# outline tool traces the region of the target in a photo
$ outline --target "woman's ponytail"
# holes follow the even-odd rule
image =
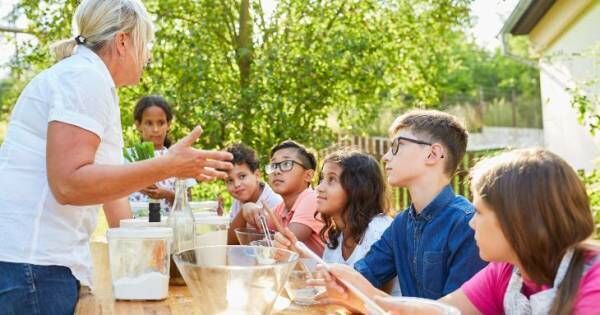
[[[74,54],[75,46],[76,48],[77,44],[76,40],[72,38],[73,39],[66,39],[60,40],[52,44],[50,47],[57,61],[59,61],[70,56]]]

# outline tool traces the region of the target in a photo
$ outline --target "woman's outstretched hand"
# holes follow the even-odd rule
[[[200,181],[204,181],[216,178],[226,178],[227,173],[222,170],[228,170],[232,168],[231,160],[234,158],[231,153],[224,151],[204,150],[192,148],[192,144],[199,138],[202,133],[202,128],[198,125],[187,135],[170,148],[167,155],[168,161],[171,171],[173,177],[184,178],[195,178]]]

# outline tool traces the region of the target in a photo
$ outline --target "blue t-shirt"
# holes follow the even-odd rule
[[[380,240],[374,243],[366,256],[355,264],[355,268],[375,286],[380,287],[398,275],[403,296],[410,296],[437,299],[457,289],[487,264],[480,258],[473,231],[468,224],[474,213],[473,205],[462,196],[457,196],[448,184],[420,214],[411,206],[396,217],[389,228],[384,232]]]

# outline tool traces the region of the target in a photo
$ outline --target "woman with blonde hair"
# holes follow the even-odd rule
[[[2,234],[0,253],[0,314],[73,314],[80,286],[91,286],[91,261],[88,243],[101,204],[111,226],[116,226],[121,218],[131,217],[131,211],[126,199],[128,195],[163,179],[174,177],[206,179],[227,174],[214,169],[229,169],[231,156],[228,152],[198,150],[191,147],[203,130],[198,127],[171,148],[167,155],[136,163],[124,164],[122,154],[123,142],[117,88],[138,83],[150,54],[149,45],[153,38],[153,24],[140,0],[83,0],[73,16],[74,37],[57,43],[52,47],[59,62],[35,77],[22,92],[13,110],[4,142],[0,150],[0,227]]]
[[[481,258],[491,263],[454,292],[444,297],[440,301],[454,306],[465,314],[600,314],[600,249],[586,242],[594,232],[594,224],[586,190],[576,173],[566,162],[555,154],[543,149],[527,149],[506,152],[478,163],[471,172],[473,198],[476,214],[469,224],[475,231],[475,236]],[[350,279],[383,307],[395,314],[437,314],[435,310],[423,305],[388,297],[376,291],[361,279],[354,276],[352,270],[337,268],[332,271],[336,278]],[[346,291],[328,274],[324,274],[331,289]]]

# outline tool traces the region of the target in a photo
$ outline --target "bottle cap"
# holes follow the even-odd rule
[[[161,212],[160,214],[161,207],[160,203],[152,202],[150,202],[148,208],[149,206],[149,222],[160,222],[161,220]]]

